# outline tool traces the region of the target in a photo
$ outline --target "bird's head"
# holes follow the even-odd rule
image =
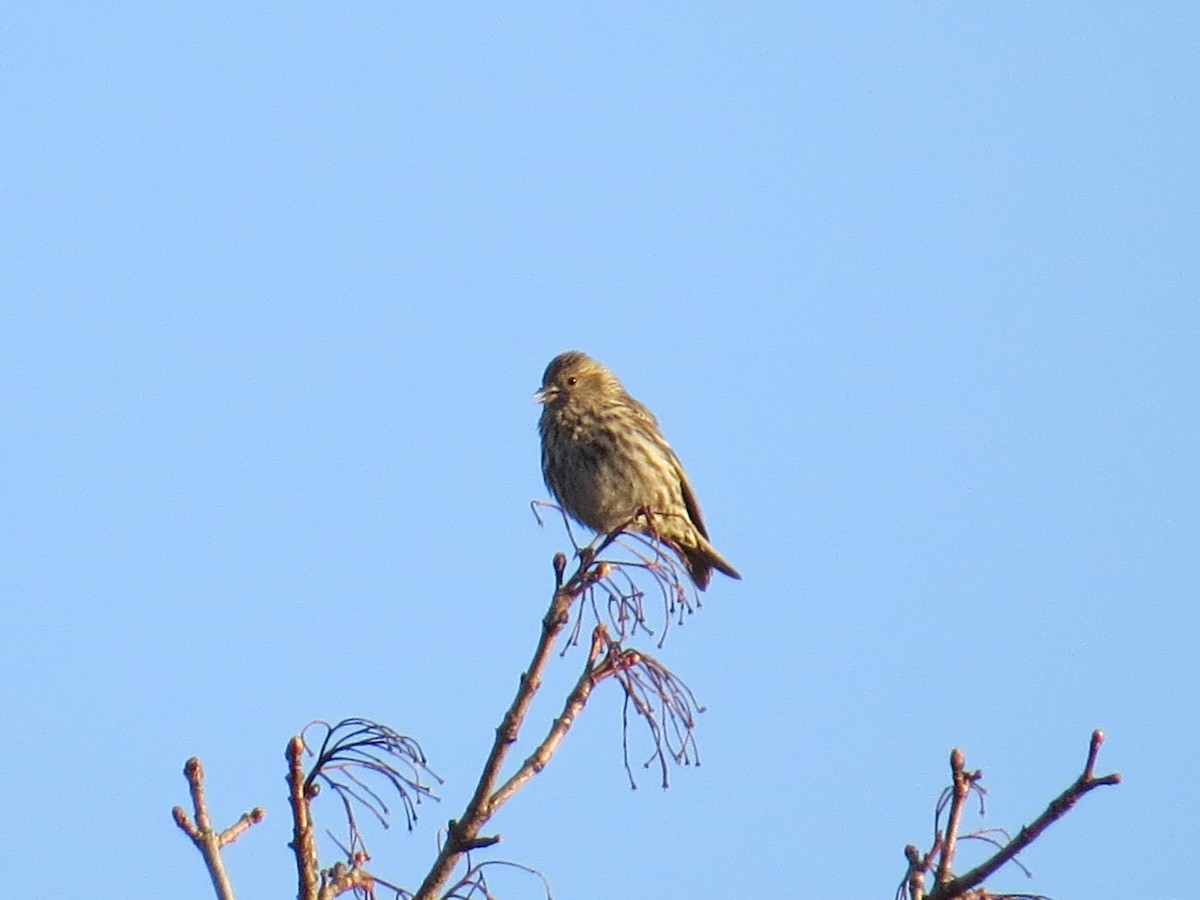
[[[541,388],[534,394],[536,402],[551,408],[559,408],[566,405],[605,399],[620,395],[623,390],[617,378],[602,364],[579,351],[567,351],[554,358],[545,369]]]

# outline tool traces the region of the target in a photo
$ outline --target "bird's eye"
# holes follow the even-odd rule
[[[567,383],[569,386],[573,386],[577,383],[577,379],[575,376],[571,376],[567,378]]]

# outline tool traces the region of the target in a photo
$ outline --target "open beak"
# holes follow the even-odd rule
[[[553,386],[544,386],[535,391],[533,398],[536,404],[546,404],[552,402],[558,392]]]

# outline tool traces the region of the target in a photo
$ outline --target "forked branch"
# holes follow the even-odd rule
[[[949,799],[950,809],[945,832],[935,826],[934,846],[925,856],[912,844],[905,848],[909,868],[896,896],[903,898],[907,894],[908,900],[963,900],[976,897],[1032,897],[1026,894],[990,894],[981,887],[982,883],[1041,836],[1049,826],[1060,819],[1085,795],[1097,787],[1120,784],[1121,776],[1117,772],[1097,777],[1093,770],[1104,739],[1104,733],[1098,729],[1092,733],[1085,767],[1079,777],[1049,804],[1045,810],[1029,825],[1022,827],[1016,836],[1001,844],[991,837],[986,839],[1000,848],[990,858],[961,876],[953,877],[952,868],[958,838],[974,835],[960,835],[961,817],[966,798],[972,790],[982,791],[978,784],[983,772],[967,772],[965,765],[965,755],[956,748],[951,755],[952,786],[939,804],[939,819],[943,803]],[[937,868],[934,889],[925,893],[925,875]]]
[[[608,564],[596,563],[596,555],[615,539],[615,533],[606,537],[594,551],[587,547],[581,553],[578,569],[564,582],[566,559],[563,553],[556,554],[554,561],[556,586],[529,666],[521,676],[516,694],[496,731],[492,746],[473,794],[460,818],[450,822],[445,839],[434,863],[415,896],[415,900],[432,900],[445,885],[462,855],[470,850],[497,842],[495,838],[480,836],[480,831],[498,807],[512,796],[519,784],[514,784],[507,791],[497,792],[496,788],[501,768],[518,735],[534,697],[541,685],[542,677],[556,640],[569,620],[570,606],[582,593],[608,575]],[[560,731],[564,734],[576,712],[569,697]],[[572,694],[581,709],[591,685],[581,690],[578,685]],[[534,773],[537,763],[527,762],[518,775],[529,769],[524,781]],[[580,684],[590,679],[590,657]]]
[[[376,880],[364,867],[370,857],[357,818],[356,810],[366,810],[382,827],[389,827],[391,811],[387,794],[398,795],[410,831],[416,817],[416,806],[424,798],[434,796],[425,778],[441,781],[429,768],[418,742],[383,725],[361,718],[350,718],[332,725],[322,721],[311,722],[287,747],[289,797],[293,813],[293,840],[291,846],[296,857],[300,900],[329,900],[351,890],[369,892]],[[319,867],[311,804],[324,788],[340,801],[349,832],[346,842],[338,842],[347,859],[324,871]],[[315,749],[310,746],[309,733],[316,733],[320,739]],[[315,757],[310,770],[305,772],[304,762],[306,755]]]
[[[219,832],[213,828],[208,808],[204,787],[204,770],[199,758],[191,757],[184,766],[184,774],[189,784],[194,814],[194,823],[188,816],[184,809],[178,805],[171,811],[178,827],[190,838],[202,855],[218,900],[234,900],[234,893],[221,854],[221,849],[234,841],[253,825],[263,820],[265,813],[262,807],[257,807],[241,816],[233,825]]]
[[[370,859],[357,818],[364,809],[382,826],[389,827],[389,793],[398,795],[410,830],[416,817],[416,804],[433,795],[423,776],[433,777],[416,742],[367,719],[348,719],[333,725],[314,721],[289,742],[286,753],[293,832],[291,844],[297,868],[299,900],[331,900],[348,891],[370,899],[383,887],[404,900],[435,900],[440,897],[490,896],[485,875],[488,866],[524,867],[500,859],[475,864],[467,854],[499,842],[499,836],[480,833],[495,812],[548,765],[600,681],[613,677],[626,695],[626,733],[631,709],[648,724],[655,750],[647,764],[659,760],[665,788],[667,761],[685,764],[696,760],[692,716],[699,708],[686,685],[653,658],[621,644],[624,638],[639,630],[654,633],[646,622],[642,602],[644,595],[626,569],[649,572],[659,589],[667,618],[693,611],[683,586],[680,564],[647,536],[636,535],[649,549],[644,553],[621,539],[630,537],[619,528],[578,549],[577,569],[567,578],[567,558],[561,552],[554,557],[555,586],[529,665],[520,677],[515,696],[499,724],[476,787],[460,819],[451,821],[433,864],[415,895],[375,876],[365,869]],[[571,621],[571,609],[578,601],[580,612],[565,647],[573,646],[586,607],[596,614],[591,643],[578,678],[545,736],[510,777],[501,783],[501,771],[525,721],[556,643]],[[203,853],[219,900],[234,900],[219,850],[262,817],[261,808],[245,815],[234,826],[218,834],[211,827],[202,789],[203,772],[196,759],[185,770],[192,788],[196,825],[177,807],[175,819]],[[330,791],[341,803],[350,834],[344,842],[334,837],[345,857],[331,868],[320,867],[313,811],[314,798]],[[467,874],[447,889],[451,876],[465,857]],[[602,554],[620,549],[634,558],[604,559]],[[626,770],[630,770],[626,735]],[[306,757],[316,757],[306,771]]]

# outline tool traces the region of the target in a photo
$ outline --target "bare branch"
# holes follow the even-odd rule
[[[951,877],[953,860],[957,847],[958,833],[966,801],[972,786],[983,774],[979,771],[968,773],[965,769],[965,753],[959,748],[953,748],[950,758],[952,777],[952,786],[950,790],[950,811],[937,870],[937,881],[940,885]]]
[[[1015,837],[1007,840],[1007,834],[998,829],[988,829],[961,837],[982,839],[999,847],[996,853],[980,865],[961,876],[953,877],[952,870],[954,851],[959,835],[963,802],[972,789],[982,793],[982,788],[977,784],[982,772],[965,772],[965,756],[957,748],[952,754],[950,763],[955,782],[939,803],[939,815],[948,795],[950,810],[945,837],[938,831],[935,817],[935,847],[924,857],[911,845],[905,849],[908,867],[905,879],[897,893],[900,898],[906,889],[910,900],[970,900],[987,897],[991,900],[1036,900],[1037,894],[993,894],[981,887],[983,882],[1041,836],[1049,826],[1060,819],[1085,795],[1097,787],[1120,784],[1121,776],[1116,773],[1100,776],[1093,774],[1099,750],[1104,740],[1103,732],[1097,729],[1092,734],[1085,768],[1080,776],[1047,806],[1046,810],[1030,825],[1022,827]],[[929,893],[924,892],[924,877],[938,854],[936,887]],[[1007,841],[1002,844],[990,835],[1003,833]]]
[[[527,669],[521,676],[516,694],[496,731],[494,741],[474,792],[461,818],[450,822],[445,840],[433,865],[415,896],[417,900],[432,900],[446,882],[462,854],[478,844],[479,832],[494,812],[492,798],[503,762],[515,742],[533,699],[541,685],[542,675],[556,640],[569,620],[569,611],[572,604],[582,593],[607,575],[608,565],[596,564],[596,555],[612,543],[616,536],[612,534],[581,550],[579,565],[574,574],[564,583],[566,560],[563,554],[557,554],[554,561],[556,588],[543,621],[540,636]]]
[[[353,856],[349,865],[340,861],[329,869],[321,872],[321,881],[317,900],[332,900],[341,894],[350,891],[362,891],[365,896],[373,898],[375,879],[363,867],[368,858],[364,852]]]
[[[934,846],[929,853],[922,857],[918,848],[912,844],[905,846],[905,855],[908,862],[908,868],[904,879],[898,888],[895,895],[896,900],[905,900],[906,892],[909,900],[925,900],[925,875],[932,867],[932,860],[941,847],[941,836],[939,832],[936,837]]]
[[[489,807],[493,812],[509,800],[530,778],[544,770],[579,713],[586,704],[593,688],[604,675],[595,675],[594,668],[602,649],[609,643],[606,627],[601,623],[595,627],[590,651],[580,676],[567,698],[560,714],[554,721],[548,734],[520,768],[489,798]]]
[[[539,524],[543,524],[540,509],[554,510],[562,517],[566,531],[578,557],[608,565],[601,577],[585,593],[585,603],[592,607],[597,621],[605,621],[616,641],[624,640],[641,630],[650,635],[658,634],[658,647],[663,647],[672,620],[682,624],[684,617],[702,605],[686,569],[675,552],[668,549],[655,534],[653,512],[640,511],[612,532],[598,536],[591,544],[581,546],[571,529],[570,520],[560,506],[544,501],[536,501],[531,505]],[[646,593],[636,582],[631,573],[638,571],[650,573],[661,599],[663,620],[661,628],[652,627],[647,618]],[[578,621],[572,633],[572,644],[577,638],[579,627]],[[603,615],[599,609],[602,604],[606,608]]]
[[[631,709],[644,721],[650,733],[654,750],[643,765],[647,768],[657,760],[660,771],[662,788],[669,787],[668,762],[683,766],[700,763],[694,735],[696,714],[704,711],[689,687],[655,658],[634,649],[627,649],[611,654],[606,662],[612,669],[625,694],[626,703],[623,712],[623,745],[626,771],[630,779],[631,787],[636,788],[636,782],[629,764],[628,745],[629,713]]]
[[[223,847],[232,843],[253,825],[263,820],[266,812],[259,806],[241,816],[235,824],[218,833],[212,826],[204,789],[204,770],[199,758],[191,757],[184,766],[184,775],[188,782],[194,811],[195,823],[190,820],[182,807],[176,806],[172,811],[175,822],[188,836],[201,853],[208,871],[218,900],[234,900],[234,893],[220,852]]]
[[[320,874],[310,804],[316,790],[308,782],[303,765],[305,747],[303,738],[298,735],[290,739],[286,753],[288,768],[289,799],[293,816],[293,840],[290,845],[296,858],[299,888],[298,900],[317,900],[320,888]]]
[[[386,726],[361,718],[350,718],[333,725],[319,720],[308,724],[301,734],[307,751],[316,759],[306,779],[305,793],[314,796],[321,786],[329,788],[341,802],[349,831],[347,843],[338,842],[350,860],[368,852],[357,821],[356,808],[364,808],[385,828],[390,827],[391,809],[377,786],[381,784],[395,792],[400,799],[407,826],[411,832],[417,817],[416,806],[426,797],[437,799],[423,779],[427,776],[441,784],[441,779],[430,769],[418,743]],[[319,748],[312,751],[309,731],[325,729]]]
[[[467,871],[461,879],[447,890],[442,900],[473,900],[477,898],[488,900],[494,896],[488,883],[486,872],[490,868],[510,868],[534,876],[540,880],[546,900],[553,900],[553,896],[549,883],[543,874],[533,868],[505,860],[489,860],[476,865],[470,865]]]
[[[503,860],[472,865],[468,854],[499,842],[500,836],[480,833],[493,814],[547,766],[588,701],[596,685],[610,676],[619,681],[625,694],[626,768],[629,772],[627,733],[630,708],[646,721],[655,748],[645,765],[658,761],[666,788],[668,763],[699,763],[694,740],[694,713],[700,710],[688,687],[655,659],[621,645],[622,639],[642,631],[651,636],[659,632],[647,622],[645,595],[633,577],[637,570],[651,573],[661,595],[665,621],[658,642],[661,647],[673,616],[680,621],[700,603],[697,594],[690,600],[685,585],[691,582],[676,553],[666,551],[655,534],[653,516],[647,511],[582,548],[570,535],[578,555],[578,568],[567,578],[567,557],[561,552],[554,557],[555,588],[529,665],[520,677],[515,696],[500,723],[478,781],[461,818],[451,821],[433,864],[416,894],[371,875],[365,867],[370,858],[357,820],[363,810],[386,828],[392,813],[388,789],[397,792],[410,831],[422,798],[434,796],[425,776],[441,781],[429,768],[417,743],[381,725],[360,718],[337,723],[313,722],[289,742],[286,752],[293,835],[290,845],[296,859],[300,900],[331,900],[346,891],[373,900],[379,888],[393,891],[399,900],[433,900],[441,894],[460,860],[466,858],[467,872],[447,896],[492,897],[483,873],[489,864],[521,867]],[[579,600],[579,610],[563,652],[576,645],[587,606],[595,617],[590,648],[580,674],[544,738],[506,781],[500,783],[502,769],[526,719],[554,646],[572,619],[572,606]],[[328,870],[319,865],[312,802],[324,790],[332,791],[341,804],[350,834],[345,842],[330,834],[346,858]],[[175,818],[195,841],[209,828],[202,795],[193,791],[203,828],[191,824],[180,809]],[[219,845],[233,840],[262,815],[255,810],[214,838]],[[316,758],[307,774],[303,764],[306,754]],[[219,900],[233,897],[219,890]]]

